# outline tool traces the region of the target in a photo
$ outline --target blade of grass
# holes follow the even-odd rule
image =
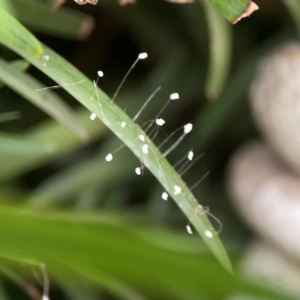
[[[286,6],[294,21],[298,31],[298,35],[300,36],[300,2],[297,0],[283,0],[283,2]]]
[[[251,0],[225,0],[227,1],[221,0],[205,0],[210,4],[218,11],[229,21],[234,24],[240,20],[241,18],[249,16],[253,11],[254,10],[258,9],[257,5]]]
[[[13,15],[21,22],[38,32],[54,35],[66,38],[73,38],[82,40],[87,38],[91,32],[94,26],[94,19],[87,15],[78,11],[63,7],[58,10],[54,11],[51,10],[49,5],[40,1],[32,0],[10,0],[11,6],[13,6]]]
[[[2,123],[10,121],[19,119],[21,117],[21,113],[18,111],[11,111],[13,112],[1,113],[0,116],[0,123]]]
[[[31,203],[44,206],[54,202],[60,202],[65,199],[74,197],[87,187],[96,186],[99,190],[107,188],[113,185],[118,185],[118,182],[125,179],[128,181],[131,177],[136,176],[133,168],[139,164],[130,153],[122,153],[122,165],[116,161],[112,161],[109,165],[104,158],[111,149],[115,149],[121,144],[114,141],[112,143],[108,143],[105,148],[100,151],[95,157],[92,157],[61,172],[50,177],[40,185],[32,194],[29,201]]]
[[[224,88],[229,70],[229,67],[231,59],[232,31],[230,24],[210,5],[203,1],[203,3],[207,21],[207,25],[209,30],[210,48],[209,68],[207,77],[205,85],[206,95],[209,99],[214,99],[218,97]]]
[[[67,91],[76,99],[85,106],[92,112],[96,113],[97,117],[119,137],[138,158],[154,175],[177,204],[193,225],[206,244],[222,265],[228,272],[232,273],[232,267],[229,258],[223,245],[218,235],[213,231],[213,227],[204,212],[199,212],[198,202],[183,180],[176,172],[162,154],[137,124],[136,124],[113,102],[109,98],[102,90],[97,89],[97,95],[99,99],[92,98],[95,92],[95,86],[82,74],[78,70],[57,54],[46,46],[43,46],[44,53],[49,59],[45,68],[45,59],[31,55],[21,47],[23,39],[26,39],[26,35],[16,43],[12,43],[11,41],[19,38],[11,35],[8,28],[12,25],[18,28],[18,22],[4,11],[0,9],[0,27],[4,28],[6,38],[10,41],[0,39],[0,41],[27,60],[59,84],[62,85],[68,82],[75,82],[86,81],[81,85],[68,85],[62,87]],[[149,150],[148,155],[143,152],[143,144],[137,137],[144,134]],[[181,193],[178,194],[174,192],[176,186],[181,189]],[[7,23],[3,24],[1,14],[4,14]],[[120,127],[121,121],[127,124],[125,128]],[[212,235],[205,235],[208,230]]]
[[[24,27],[15,19],[8,13],[2,8],[0,6],[0,18],[1,22],[0,31],[0,43],[4,44],[9,48],[17,48],[21,49],[25,53],[32,56],[41,57],[43,53],[42,47],[39,41]]]
[[[18,60],[15,60],[11,62],[9,62],[9,65],[17,70],[22,71],[20,72],[24,72],[29,68],[30,64],[25,60],[21,59],[16,59]],[[4,85],[4,84],[0,79],[0,87],[1,89]]]
[[[3,300],[9,300],[9,299],[6,292],[5,288],[2,282],[2,279],[0,282],[0,299]]]
[[[82,146],[81,140],[79,140],[77,135],[70,133],[70,131],[62,125],[49,120],[24,134],[23,135],[24,138],[29,139],[38,143],[49,143],[50,140],[54,147],[54,151],[50,153],[37,154],[33,156],[26,156],[14,155],[13,153],[3,154],[1,158],[0,181],[6,181],[11,179],[15,176],[19,175],[44,163],[69,151],[77,149]],[[81,109],[76,115],[86,129],[89,135],[90,141],[94,140],[102,135],[106,128],[99,122],[91,122],[88,113],[85,109]]]
[[[11,2],[10,0],[0,0],[0,7],[1,7],[5,10],[11,14],[14,14],[14,7]]]
[[[31,155],[53,153],[54,151],[54,146],[51,142],[43,143],[38,143],[38,142],[15,135],[0,133],[0,153],[1,157],[0,161],[2,161],[3,155],[6,154],[10,154],[27,155]],[[2,164],[4,162],[1,162],[1,166]]]
[[[25,278],[32,274],[31,267],[41,262],[45,264],[50,275],[55,281],[74,286],[82,286],[86,280],[99,285],[122,299],[142,299],[141,292],[153,299],[169,299],[194,300],[210,298],[215,299],[222,299],[236,291],[248,292],[253,295],[266,296],[270,299],[279,299],[283,300],[295,298],[257,286],[230,275],[220,268],[211,255],[207,255],[192,238],[165,231],[158,231],[147,225],[130,219],[111,214],[89,214],[59,213],[15,207],[14,208],[1,205],[0,232],[0,254],[23,264],[7,264],[12,270],[16,270]],[[182,251],[182,244],[185,244],[188,251]],[[168,239],[168,243],[161,243],[162,238]],[[27,260],[29,264],[29,268],[23,267]]]
[[[44,90],[36,91],[45,87],[42,84],[28,74],[25,74],[12,67],[7,63],[4,60],[0,59],[0,78],[6,85],[19,94],[48,114],[79,136],[83,141],[87,140],[87,134],[85,129],[80,122],[76,117],[71,109],[54,93],[49,90]]]

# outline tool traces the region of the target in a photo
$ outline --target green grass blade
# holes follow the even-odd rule
[[[3,300],[9,300],[8,296],[7,295],[6,291],[2,282],[2,279],[0,282],[0,299]]]
[[[30,155],[43,154],[48,153],[52,153],[54,150],[53,144],[51,144],[51,140],[47,143],[38,142],[15,135],[6,134],[0,133],[0,144],[1,166],[3,162],[2,160],[4,154],[12,154],[25,155],[23,156]]]
[[[6,11],[13,15],[14,15],[14,7],[11,2],[10,0],[0,0],[0,7],[1,7]]]
[[[298,31],[298,35],[300,35],[300,2],[297,0],[283,0],[283,2],[286,6],[294,21]]]
[[[92,112],[94,112],[102,122],[122,140],[135,155],[153,174],[157,178],[164,188],[172,197],[182,211],[187,217],[215,256],[227,271],[232,272],[231,263],[224,247],[219,237],[215,232],[205,213],[198,207],[199,203],[180,176],[175,171],[162,154],[137,124],[136,124],[113,102],[109,98],[103,91],[97,88],[97,93],[99,97],[99,102],[96,98],[94,85],[87,78],[60,56],[46,46],[43,46],[44,54],[48,58],[46,67],[44,57],[36,57],[19,47],[20,43],[7,43],[6,45],[23,57],[36,67],[46,74],[60,85],[67,83],[84,81],[84,84],[64,85],[64,89]],[[143,144],[137,136],[144,135],[149,149],[148,154],[145,154],[142,149]],[[8,40],[17,39],[16,37],[10,35],[9,31],[5,33]],[[176,195],[174,191],[176,185],[181,188],[181,193]],[[127,124],[125,128],[120,127],[121,121]],[[212,236],[206,236],[208,231],[213,233]],[[0,19],[0,26],[3,20]]]
[[[205,253],[199,244],[190,236],[155,230],[151,227],[136,220],[123,218],[112,214],[89,214],[59,213],[15,207],[14,208],[1,205],[0,232],[0,256],[12,259],[18,263],[8,262],[4,265],[12,271],[17,270],[18,277],[26,278],[31,277],[33,266],[38,266],[39,261],[45,264],[49,273],[51,281],[58,283],[62,282],[67,285],[83,287],[85,283],[94,283],[103,287],[114,295],[123,299],[144,299],[140,294],[144,294],[151,299],[178,299],[182,300],[215,299],[224,299],[229,295],[237,291],[242,291],[253,295],[266,296],[270,299],[295,299],[286,295],[273,292],[269,290],[244,281],[225,272],[209,254]]]
[[[252,0],[225,0],[227,1],[221,0],[205,0],[209,3],[218,11],[229,21],[232,23],[235,23],[247,9],[248,8],[253,4]]]
[[[76,134],[83,140],[87,140],[87,134],[85,129],[80,122],[76,117],[71,109],[54,93],[49,90],[38,90],[45,87],[35,79],[28,74],[25,74],[12,67],[7,63],[4,60],[0,59],[0,80],[13,90],[22,96],[58,121],[64,125]]]
[[[18,60],[15,60],[9,63],[9,65],[17,70],[21,71],[22,72],[26,71],[29,67],[30,65],[26,60],[20,59],[16,59]],[[4,84],[0,79],[0,87],[1,89],[4,85]]]
[[[1,22],[0,31],[0,43],[1,43],[12,49],[15,48],[22,49],[23,53],[25,53],[32,56],[41,57],[43,53],[42,47],[39,41],[24,27],[15,19],[8,13],[2,8],[0,6],[0,24]]]
[[[54,152],[50,153],[37,154],[33,156],[22,156],[11,153],[2,155],[1,160],[0,177],[0,181],[6,181],[29,170],[31,170],[40,165],[71,150],[75,150],[82,146],[82,141],[78,139],[77,135],[73,134],[66,128],[60,124],[49,120],[24,134],[23,137],[37,143],[48,143],[50,140],[54,147]],[[106,128],[99,122],[90,122],[89,117],[89,113],[84,109],[83,109],[77,113],[77,117],[86,129],[90,140],[93,140],[101,136]]]
[[[229,69],[231,58],[232,30],[230,25],[212,6],[205,2],[203,2],[204,8],[206,15],[207,23],[209,31],[210,47],[210,57],[209,68],[207,77],[205,85],[205,89],[207,97],[212,100],[218,97],[222,91],[225,85]]]
[[[59,202],[67,198],[74,198],[85,189],[89,187],[96,186],[99,190],[103,189],[104,190],[113,185],[118,185],[118,182],[126,179],[128,181],[130,178],[135,176],[134,169],[137,164],[131,153],[123,153],[122,158],[123,162],[121,164],[116,161],[114,161],[109,164],[103,159],[108,152],[107,149],[115,149],[120,144],[114,142],[112,143],[108,143],[107,147],[94,157],[92,157],[57,174],[51,176],[40,185],[33,193],[31,197],[31,203],[39,204],[44,206],[54,202]]]
[[[10,112],[2,113],[0,115],[0,123],[2,123],[10,121],[19,119],[21,117],[21,113],[18,111],[14,111]]]
[[[9,5],[13,6],[13,15],[21,22],[38,32],[54,35],[66,38],[85,39],[90,33],[94,25],[94,19],[91,17],[78,11],[63,7],[55,11],[51,10],[50,6],[41,1],[31,0],[10,0],[11,4]]]

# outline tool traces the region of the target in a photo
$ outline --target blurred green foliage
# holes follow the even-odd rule
[[[126,148],[116,153],[113,161],[109,164],[104,160],[105,155],[120,146],[121,142],[99,121],[90,122],[89,112],[62,89],[45,90],[45,99],[35,90],[42,86],[54,86],[58,84],[32,66],[28,69],[27,63],[7,48],[1,45],[0,81],[0,187],[0,234],[1,264],[0,299],[30,299],[32,289],[42,290],[40,262],[45,263],[50,277],[50,299],[225,299],[235,294],[243,294],[274,299],[292,299],[291,296],[226,273],[218,264],[196,235],[188,236],[184,229],[188,221],[171,199],[166,202],[161,199],[162,188],[147,170],[139,178],[133,171],[140,163]],[[194,124],[194,131],[168,158],[173,165],[192,147],[197,154],[206,154],[183,178],[190,187],[209,170],[211,175],[193,191],[201,205],[210,206],[210,211],[224,223],[221,238],[235,264],[247,241],[249,233],[232,211],[223,183],[223,174],[229,156],[240,143],[256,134],[247,106],[247,92],[258,61],[262,56],[287,39],[297,38],[296,27],[292,22],[288,11],[299,21],[299,7],[295,1],[261,1],[259,11],[234,26],[204,3],[177,5],[158,0],[138,0],[136,4],[120,7],[115,0],[101,0],[97,6],[79,6],[71,1],[54,13],[51,9],[52,1],[15,0],[11,1],[0,0],[0,5],[20,21],[45,44],[60,54],[92,80],[96,78],[99,69],[106,75],[99,80],[99,87],[111,96],[139,52],[148,51],[149,59],[138,63],[115,102],[132,117],[148,97],[160,85],[162,89],[142,115],[139,125],[154,117],[173,91],[180,93],[180,100],[167,109],[162,116],[167,123],[154,142],[158,145],[166,134],[189,122]],[[31,103],[24,101],[35,97],[40,98]],[[0,38],[5,37],[0,27]],[[55,66],[59,77],[60,66]]]

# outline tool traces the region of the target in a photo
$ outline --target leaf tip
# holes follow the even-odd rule
[[[242,19],[246,17],[248,17],[255,11],[259,9],[258,5],[250,0],[248,5],[247,7],[242,14],[241,14],[231,23],[235,24],[237,23]]]

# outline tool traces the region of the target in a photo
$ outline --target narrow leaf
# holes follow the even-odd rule
[[[42,47],[38,40],[24,27],[15,19],[8,13],[4,9],[0,7],[0,20],[1,24],[0,29],[0,43],[1,43],[12,49],[15,48],[21,49],[25,53],[32,56],[41,57],[43,53]]]
[[[29,68],[30,64],[26,61],[22,59],[19,59],[15,60],[9,63],[9,65],[17,70],[21,71],[22,72],[26,71]],[[0,88],[4,86],[4,84],[0,79]]]
[[[36,153],[35,155],[27,156],[29,155],[23,156],[12,153],[2,154],[1,158],[0,181],[6,181],[29,170],[31,170],[50,160],[71,150],[77,149],[77,148],[82,146],[82,141],[75,135],[70,133],[68,129],[60,124],[49,120],[23,134],[23,137],[37,143],[49,143],[53,144],[54,151],[50,153]],[[76,114],[76,115],[86,129],[90,140],[93,140],[103,135],[105,127],[99,122],[90,122],[88,113],[84,108]]]
[[[122,140],[135,155],[153,174],[158,179],[165,189],[174,200],[193,225],[212,252],[227,271],[232,272],[231,264],[225,249],[208,218],[196,199],[180,176],[179,176],[157,148],[137,124],[134,123],[107,95],[98,88],[95,96],[95,87],[86,77],[64,59],[46,46],[43,46],[44,51],[44,55],[48,58],[46,68],[44,58],[40,58],[30,55],[21,48],[10,44],[11,49],[15,51],[59,84],[75,98],[92,112]],[[149,151],[144,154],[143,147],[144,143],[139,140],[139,135],[144,135],[146,144]],[[79,85],[63,85],[68,82],[80,82],[84,80],[84,83]],[[123,121],[127,124],[125,128],[119,126]],[[179,187],[180,193],[177,192]],[[2,21],[0,18],[0,26]]]
[[[36,31],[67,38],[79,39],[82,40],[87,38],[91,32],[94,26],[94,19],[88,15],[75,10],[71,10],[70,8],[62,7],[58,10],[54,11],[50,9],[49,5],[48,5],[42,1],[32,0],[10,0],[10,6],[13,6],[13,14],[18,20]]]
[[[299,0],[283,0],[283,1],[292,17],[298,30],[298,34],[300,35],[300,4]]]
[[[230,24],[215,10],[212,6],[205,2],[203,2],[204,7],[209,31],[210,47],[209,69],[205,85],[206,93],[207,97],[212,100],[218,97],[224,88],[229,70],[229,67],[231,59],[232,31]]]
[[[16,135],[12,135],[8,134],[0,133],[0,156],[3,157],[2,155],[7,153],[12,154],[12,153],[26,155],[32,155],[50,153],[54,151],[53,143],[52,145],[51,142],[45,143],[38,143],[29,139],[23,138]],[[2,161],[2,157],[1,160]]]
[[[49,274],[51,282],[63,283],[67,285],[82,287],[89,283],[97,284],[114,295],[122,299],[139,300],[144,299],[143,293],[151,299],[179,299],[192,300],[205,299],[207,294],[213,299],[224,299],[229,295],[237,291],[258,296],[264,296],[268,299],[278,299],[283,300],[296,298],[279,292],[275,292],[232,276],[225,272],[192,238],[175,233],[154,230],[152,226],[134,220],[111,214],[87,214],[59,213],[42,210],[35,210],[22,207],[11,207],[0,205],[0,257],[8,258],[5,266],[9,268],[11,275],[18,281],[21,275],[23,279],[32,278],[33,268],[41,263],[45,264]],[[14,270],[18,271],[18,279],[14,275]],[[169,242],[161,242],[162,238]],[[182,245],[186,247],[184,252]]]
[[[13,112],[1,113],[0,116],[0,123],[2,123],[18,119],[21,117],[21,113],[18,111],[11,111]]]
[[[87,140],[87,135],[86,131],[74,114],[72,110],[55,94],[49,90],[43,90],[44,86],[35,79],[28,74],[23,73],[19,71],[12,67],[7,63],[4,60],[0,59],[0,80],[13,90],[31,102],[35,105],[71,130],[76,134],[83,140]]]
[[[250,16],[252,12],[258,9],[258,6],[251,0],[225,0],[227,1],[221,0],[205,0],[209,3],[218,11],[229,21],[234,24],[241,20],[242,18]]]

